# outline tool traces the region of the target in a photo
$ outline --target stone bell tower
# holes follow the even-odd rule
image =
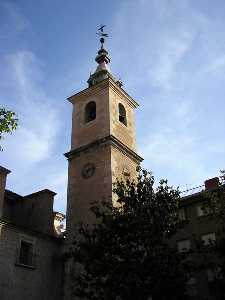
[[[101,37],[101,47],[95,59],[98,65],[96,70],[89,78],[87,88],[68,98],[73,105],[72,124],[71,150],[65,154],[69,161],[68,179],[67,227],[68,241],[72,238],[77,223],[81,221],[86,223],[90,223],[94,222],[94,216],[89,210],[91,202],[104,200],[113,201],[112,184],[117,177],[125,176],[136,177],[136,168],[142,159],[136,152],[135,120],[134,111],[138,104],[123,90],[121,82],[117,80],[111,73],[108,66],[110,59],[107,52],[104,48],[104,39]]]

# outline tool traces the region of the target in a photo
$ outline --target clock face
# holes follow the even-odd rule
[[[82,170],[82,177],[86,179],[91,177],[95,172],[95,165],[92,163],[88,163],[86,164],[85,164]]]

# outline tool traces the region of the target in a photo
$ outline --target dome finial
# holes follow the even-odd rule
[[[100,36],[100,40],[101,46],[100,50],[99,50],[95,59],[98,65],[95,72],[89,77],[88,82],[89,86],[91,86],[103,80],[111,75],[108,65],[108,64],[110,61],[107,50],[104,49],[104,46],[105,38],[108,37],[108,34],[104,32],[104,27],[106,27],[106,25],[100,25],[96,34]]]
[[[121,79],[118,79],[112,75],[108,65],[110,62],[110,58],[109,58],[107,50],[104,48],[105,38],[108,37],[108,34],[104,32],[104,27],[106,27],[106,25],[100,25],[96,34],[100,36],[100,39],[101,47],[99,50],[95,59],[98,65],[94,73],[90,75],[87,81],[87,82],[89,86],[90,87],[106,79],[106,78],[110,78],[120,87],[124,86]]]

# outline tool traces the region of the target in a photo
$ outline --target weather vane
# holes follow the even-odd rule
[[[98,29],[97,29],[98,31],[99,32],[95,33],[101,37],[100,40],[101,44],[101,48],[103,48],[103,45],[105,41],[105,37],[108,37],[108,34],[104,32],[104,27],[106,27],[106,25],[100,25]]]

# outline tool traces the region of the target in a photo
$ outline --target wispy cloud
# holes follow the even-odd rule
[[[0,30],[0,39],[4,40],[5,46],[5,52],[1,55],[0,62],[1,69],[4,69],[4,73],[0,74],[0,105],[11,109],[17,113],[19,120],[19,125],[17,130],[11,135],[6,137],[3,144],[4,150],[0,155],[1,164],[12,170],[7,183],[8,188],[23,195],[42,189],[47,188],[53,189],[57,193],[55,207],[65,211],[66,195],[67,186],[66,181],[67,177],[66,173],[67,169],[66,161],[61,154],[62,148],[60,141],[64,124],[62,122],[62,105],[56,102],[54,93],[47,87],[48,78],[46,78],[46,63],[38,57],[41,57],[29,49],[28,31],[32,28],[28,15],[24,15],[24,10],[18,4],[13,1],[4,0],[0,4],[0,8],[3,18]],[[22,44],[20,38],[25,31],[27,33]]]
[[[61,129],[60,112],[53,100],[46,92],[42,85],[44,81],[44,74],[42,71],[42,64],[32,52],[28,51],[20,51],[8,56],[5,60],[10,74],[11,86],[15,99],[10,104],[10,108],[14,110],[18,115],[19,121],[19,126],[16,132],[11,136],[7,136],[4,142],[3,146],[5,150],[1,155],[7,165],[6,167],[10,168],[18,181],[13,180],[13,175],[8,179],[11,179],[14,186],[15,191],[25,194],[32,192],[36,189],[51,188],[56,188],[59,193],[58,198],[65,198],[66,185],[62,188],[61,182],[66,183],[66,176],[62,175],[63,167],[60,161],[58,161],[54,176],[54,183],[49,181],[49,177],[52,171],[53,158],[56,155],[55,150],[57,147],[59,134]],[[0,95],[0,99],[5,99],[5,95]],[[18,180],[18,174],[22,180]],[[2,101],[1,105],[6,104]],[[51,183],[49,187],[47,183]],[[39,165],[44,163],[44,166]]]
[[[115,19],[115,26],[113,30],[113,34],[120,32],[120,36],[116,38],[116,46],[117,50],[115,50],[117,68],[121,68],[121,65],[128,68],[126,74],[133,83],[139,83],[144,80],[148,84],[161,90],[168,90],[176,88],[175,82],[177,78],[179,68],[183,61],[192,49],[194,40],[203,21],[192,12],[190,13],[187,1],[172,1],[173,5],[168,1],[139,1],[134,2],[124,1]],[[132,51],[128,51],[127,47],[118,47],[119,44],[124,44],[126,43],[130,48],[132,44]],[[131,65],[135,70],[135,72],[130,71]],[[133,62],[128,64],[125,62]]]
[[[154,171],[157,170],[156,175],[157,178],[161,177],[168,178],[171,183],[181,186],[182,190],[184,185],[192,186],[196,186],[203,183],[204,180],[211,177],[216,176],[223,167],[217,160],[218,158],[223,156],[225,149],[225,144],[222,140],[216,141],[213,145],[209,143],[202,141],[201,146],[199,144],[198,137],[194,134],[181,134],[174,130],[170,129],[167,129],[157,132],[147,137],[148,143],[145,143],[145,147],[140,147],[140,151],[145,159],[144,166]]]
[[[137,115],[137,127],[139,148],[145,159],[144,165],[153,170],[157,177],[168,177],[172,183],[181,185],[187,183],[199,185],[207,176],[214,176],[218,170],[224,168],[225,163],[223,135],[224,121],[224,87],[225,47],[224,38],[225,34],[224,17],[225,5],[222,0],[216,5],[209,1],[181,0],[125,0],[111,2],[111,9],[101,8],[101,14],[112,23],[109,27],[110,38],[105,46],[109,49],[112,60],[111,66],[112,72],[121,77],[124,82],[124,89],[140,101],[140,108]],[[89,13],[80,1],[63,6],[63,14],[69,17],[56,28],[57,34],[52,34],[55,22],[61,18],[62,11],[56,11],[53,19],[48,17],[53,8],[48,4],[38,3],[39,11],[46,12],[41,23],[32,6],[20,6],[19,2],[2,0],[0,6],[4,20],[0,30],[0,40],[4,39],[1,50],[0,68],[5,71],[0,74],[0,102],[17,112],[20,120],[20,126],[16,133],[5,140],[5,151],[0,155],[7,167],[13,170],[9,183],[15,191],[26,193],[49,187],[58,192],[59,208],[66,193],[66,161],[62,156],[71,130],[69,122],[69,105],[67,113],[59,100],[75,88],[86,88],[85,81],[89,71],[93,66],[93,58],[96,50],[96,40],[88,37],[93,26]],[[77,11],[85,11],[85,19],[89,22],[84,24],[78,15],[74,20],[73,7]],[[77,36],[78,41],[75,46],[67,47],[71,35]],[[70,26],[79,22],[84,26]],[[88,46],[84,44],[84,35],[88,41]],[[58,50],[52,55],[55,44]],[[51,78],[47,78],[47,74],[51,74]],[[80,27],[77,32],[74,27]],[[50,42],[43,45],[43,41]]]
[[[225,61],[224,57],[225,47],[221,42],[224,38],[221,21],[212,18],[191,1],[139,0],[134,2],[124,0],[115,18],[113,35],[120,35],[114,39],[116,44],[112,49],[114,53],[115,67],[128,82],[128,90],[136,94],[141,100],[140,115],[137,125],[139,134],[138,138],[140,145],[139,149],[145,159],[144,165],[153,170],[158,176],[167,177],[175,183],[180,184],[200,184],[207,176],[214,176],[224,162],[220,149],[224,149],[224,144],[219,135],[210,129],[209,118],[215,125],[221,117],[220,110],[216,108],[216,101],[218,102],[222,95],[217,95],[217,101],[213,92],[214,81],[212,82],[211,74],[218,75],[224,73]],[[210,137],[214,137],[213,143]]]
[[[26,51],[21,51],[7,57],[8,64],[12,74],[11,78],[15,79],[11,83],[15,93],[16,101],[14,105],[19,118],[19,126],[14,138],[10,138],[5,141],[5,147],[7,147],[7,155],[14,151],[16,144],[17,156],[24,165],[24,159],[27,164],[33,164],[49,157],[53,146],[56,141],[55,139],[59,129],[60,124],[59,117],[59,113],[54,106],[52,101],[42,88],[38,81],[41,80],[41,73],[40,64],[33,53]]]
[[[165,89],[171,89],[176,86],[174,86],[174,79],[176,78],[178,65],[181,63],[190,49],[193,40],[193,36],[189,33],[184,32],[180,36],[164,38],[160,45],[160,49],[162,49],[158,54],[154,63],[152,61],[152,66],[150,65],[148,74],[150,78],[151,83],[157,87]]]

